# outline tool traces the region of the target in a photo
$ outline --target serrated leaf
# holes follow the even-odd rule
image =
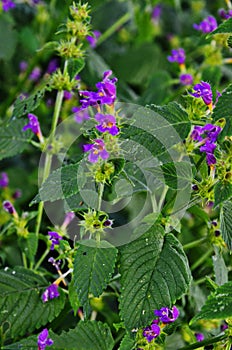
[[[228,40],[227,38],[227,43],[230,48],[232,48],[232,36],[229,36]]]
[[[219,136],[219,138],[222,138],[227,135],[228,136],[232,134],[232,125],[231,121],[232,113],[231,105],[232,91],[232,84],[230,84],[222,93],[222,94],[219,98],[213,111],[213,121],[215,122],[221,118],[225,118],[226,122],[226,124]]]
[[[74,280],[74,285],[76,288],[77,293],[80,303],[84,308],[85,313],[88,314],[90,310],[89,299],[90,296],[99,297],[109,281],[114,270],[115,263],[117,254],[117,249],[105,241],[96,242],[95,240],[89,240],[80,242],[78,249],[75,255],[73,276]]]
[[[14,105],[14,109],[12,114],[14,118],[15,117],[18,118],[27,114],[31,112],[37,108],[40,104],[42,99],[43,99],[46,88],[41,88],[41,90],[40,90],[28,97],[24,99],[20,99],[22,98],[18,97]]]
[[[227,201],[223,203],[220,213],[220,228],[222,235],[223,238],[226,243],[229,250],[232,250],[232,219],[231,221],[232,213],[232,202],[228,201]]]
[[[131,338],[129,334],[126,334],[120,344],[119,350],[131,350],[135,349],[135,345],[136,345],[135,341]]]
[[[85,60],[80,58],[78,59],[69,59],[68,62],[68,72],[71,80],[84,68],[85,64]]]
[[[192,168],[190,163],[181,161],[182,162],[177,162],[165,163],[165,164],[158,167],[150,168],[149,169],[152,173],[162,181],[164,181],[166,185],[173,189],[180,189],[182,190],[188,186],[192,183]]]
[[[79,300],[77,295],[75,286],[74,285],[74,281],[72,278],[72,280],[69,284],[68,290],[69,294],[69,300],[74,312],[74,315],[76,315],[78,310],[80,306]]]
[[[79,163],[76,164],[68,165],[57,169],[51,173],[49,177],[44,182],[39,190],[39,195],[36,196],[31,203],[32,205],[41,201],[50,201],[52,202],[56,200],[67,198],[75,194],[79,191],[78,184],[78,171]]]
[[[230,18],[227,20],[222,22],[215,30],[208,34],[208,36],[209,36],[217,34],[232,34],[232,18]]]
[[[11,120],[11,122],[5,126],[0,127],[0,160],[17,155],[18,154],[22,153],[27,146],[33,134],[28,130],[24,132],[25,131],[22,131],[23,126],[27,124],[27,120],[23,119],[24,120]]]
[[[232,184],[219,181],[215,186],[214,189],[214,207],[216,207],[223,202],[224,202],[230,198],[232,197]]]
[[[114,345],[114,340],[113,340],[109,326],[99,321],[80,321],[74,330],[73,328],[67,332],[62,332],[59,336],[50,330],[49,331],[49,336],[54,342],[52,346],[48,346],[50,350],[76,350],[78,347],[78,350],[112,350]],[[28,350],[35,350],[38,348],[37,343],[37,336],[32,336],[13,344],[8,347],[2,349],[9,349],[13,350],[25,348]]]
[[[139,328],[148,325],[154,317],[154,309],[158,309],[165,306],[170,307],[187,291],[191,280],[191,276],[187,258],[178,240],[171,234],[164,235],[164,229],[157,225],[152,227],[138,239],[124,246],[120,250],[121,254],[120,265],[122,292],[120,302],[121,315],[127,330],[130,331],[134,328]]]
[[[190,325],[197,321],[203,319],[224,319],[232,316],[232,282],[228,282],[220,287],[208,297],[205,304],[202,308],[200,312],[190,321]]]
[[[47,283],[45,279],[31,271],[19,266],[13,269],[7,268],[0,271],[0,324],[10,324],[9,331],[7,333],[7,337],[12,338],[31,332],[50,322],[59,315],[64,306],[65,300],[65,296],[61,289],[60,292],[60,296],[46,303],[43,303],[41,298],[42,292],[47,287]]]

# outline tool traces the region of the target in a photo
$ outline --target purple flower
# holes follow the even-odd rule
[[[143,335],[149,343],[154,339],[158,337],[160,333],[160,327],[158,325],[154,324],[151,325],[151,326],[144,328],[143,333]]]
[[[193,140],[198,141],[202,141],[203,139],[201,135],[202,135],[203,131],[202,132],[203,127],[199,126],[194,126],[194,128],[190,136]]]
[[[25,72],[28,66],[28,63],[25,61],[21,61],[19,64],[19,68],[21,72]]]
[[[171,51],[171,55],[169,56],[167,56],[168,61],[171,62],[176,62],[181,65],[185,63],[185,52],[183,48],[178,48],[180,49],[174,49]]]
[[[97,30],[95,30],[94,29],[93,34],[92,36],[88,35],[87,34],[86,38],[92,48],[95,48],[97,43],[98,38],[101,36],[101,32]]]
[[[201,97],[206,105],[211,106],[212,106],[212,96],[213,98],[211,87],[207,82],[201,81],[202,82],[197,84],[192,88],[197,92],[193,93],[189,93],[193,96],[197,98],[199,98]]]
[[[200,149],[201,152],[210,153],[212,154],[214,151],[216,147],[216,144],[212,143],[211,142],[207,140],[204,144],[204,145],[201,146]]]
[[[8,186],[9,182],[9,180],[8,176],[6,172],[2,172],[1,174],[0,183],[0,187],[4,188]]]
[[[51,237],[49,238],[52,244],[50,250],[54,250],[54,246],[57,245],[59,245],[61,238],[62,240],[62,236],[60,236],[57,232],[53,231],[49,231],[48,234]]]
[[[55,58],[51,60],[48,65],[47,69],[47,73],[50,74],[51,74],[56,71],[59,66],[58,64],[58,60],[59,59]]]
[[[154,310],[155,317],[156,316],[158,316],[160,321],[164,323],[171,323],[175,321],[178,317],[179,315],[179,311],[176,306],[173,306],[172,310],[166,307],[162,307],[162,308],[158,310]]]
[[[97,130],[101,132],[108,132],[113,136],[117,135],[119,132],[119,130],[117,126],[116,125],[116,120],[114,116],[112,115],[104,115],[100,113],[97,113],[95,116],[96,121],[100,123],[100,124],[96,126]]]
[[[41,140],[42,142],[42,134],[40,129],[40,125],[37,117],[33,114],[30,113],[28,114],[29,122],[28,124],[24,126],[22,130],[25,131],[28,129],[31,129],[32,132],[38,136]]]
[[[17,213],[13,205],[10,201],[4,201],[3,204],[3,209],[7,212],[12,215],[17,215]]]
[[[109,157],[109,153],[107,152],[105,148],[105,144],[103,140],[99,139],[95,139],[93,144],[87,144],[83,146],[84,153],[85,152],[90,152],[88,158],[89,161],[93,163],[96,163],[100,157],[104,160],[108,158]]]
[[[204,336],[203,333],[195,333],[196,340],[199,342],[203,341],[204,340]]]
[[[81,109],[88,108],[86,107],[93,106],[97,106],[103,104],[109,104],[109,105],[113,104],[116,98],[116,88],[115,83],[117,82],[117,78],[109,79],[109,77],[112,73],[112,71],[105,71],[103,75],[103,79],[102,81],[97,83],[96,86],[98,90],[97,92],[85,91],[80,91],[80,93],[84,98],[80,100],[81,105],[82,103]]]
[[[11,0],[1,0],[2,4],[2,7],[3,11],[7,12],[8,11],[16,6],[14,2]]]
[[[153,8],[152,13],[152,20],[154,23],[158,23],[159,20],[161,15],[162,9],[161,4],[158,4]]]
[[[48,337],[48,330],[45,328],[38,336],[38,342],[37,340],[38,350],[45,350],[46,346],[51,346],[53,344],[53,340],[49,338]]]
[[[39,67],[35,67],[32,71],[30,75],[29,76],[29,80],[36,82],[40,78],[41,74],[41,69]]]
[[[71,222],[74,218],[75,217],[75,213],[73,212],[70,212],[66,213],[64,221],[61,227],[63,228],[61,229],[65,229]]]
[[[226,12],[226,10],[222,8],[223,9],[219,9],[218,12],[219,16],[223,19],[228,19],[232,17],[232,10],[228,10],[228,12]]]
[[[13,196],[12,194],[13,199],[17,199],[21,197],[22,195],[22,191],[19,189],[17,189],[13,194]]]
[[[203,20],[200,24],[193,24],[193,28],[199,31],[202,31],[202,33],[206,33],[206,34],[211,32],[217,28],[217,23],[216,19],[212,16],[209,16]]]
[[[69,100],[72,98],[73,94],[72,92],[65,90],[64,93],[64,99]]]
[[[181,74],[180,77],[180,83],[185,86],[186,85],[192,85],[193,81],[193,78],[191,74]]]
[[[46,302],[55,298],[59,297],[58,286],[54,283],[50,285],[45,291],[42,295],[42,298],[43,302]]]
[[[75,121],[80,124],[86,120],[90,119],[90,117],[88,113],[85,109],[81,109],[81,107],[73,107],[71,111],[75,113]]]
[[[216,164],[216,160],[215,156],[211,153],[206,153],[206,159],[207,163],[209,166],[212,165]]]

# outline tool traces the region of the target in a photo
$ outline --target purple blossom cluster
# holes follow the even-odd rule
[[[52,244],[51,245],[50,250],[54,250],[55,246],[55,245],[59,245],[61,238],[62,240],[62,236],[60,236],[57,232],[53,231],[49,231],[48,234],[51,237],[49,238]]]
[[[3,188],[7,187],[9,183],[9,179],[7,173],[3,172],[2,171],[0,178],[0,187]]]
[[[180,65],[185,63],[186,56],[185,55],[185,50],[182,48],[177,48],[179,49],[174,49],[171,51],[171,55],[167,56],[168,61],[172,63],[175,62],[176,62]]]
[[[3,11],[7,12],[8,11],[11,9],[12,9],[16,6],[14,2],[15,1],[9,0],[1,0],[2,6]]]
[[[86,38],[86,39],[89,43],[92,48],[95,48],[97,43],[97,41],[101,35],[101,32],[97,30],[94,30],[93,33],[93,35],[89,36],[91,35],[87,35]]]
[[[197,84],[193,87],[194,93],[189,93],[193,96],[197,98],[199,98],[201,97],[206,105],[208,106],[212,106],[212,100],[213,96],[210,84],[206,82],[202,81],[200,82],[202,83]]]
[[[221,18],[226,20],[232,17],[232,9],[230,9],[227,11],[224,9],[222,8],[218,10],[218,13]]]
[[[48,287],[47,287],[45,291],[42,295],[42,300],[44,303],[49,301],[50,300],[51,300],[60,296],[58,289],[58,288],[57,284],[53,283]]]
[[[49,337],[48,330],[45,328],[38,336],[38,342],[37,340],[38,350],[45,350],[46,348],[46,346],[51,346],[53,344],[53,340],[50,338]]]
[[[195,126],[191,134],[191,138],[194,140],[199,142],[198,145],[200,145],[200,151],[206,153],[206,158],[208,166],[216,164],[216,159],[214,155],[214,151],[216,147],[215,143],[219,134],[221,131],[221,127],[216,125],[211,124],[207,124],[203,127],[199,126]]]
[[[162,325],[160,324],[167,324],[172,323],[177,319],[179,315],[179,311],[176,306],[173,306],[171,310],[167,307],[163,307],[159,309],[154,310],[154,315],[159,318],[154,319],[151,325],[143,329],[143,335],[149,343],[160,335],[161,330],[160,326]]]
[[[217,27],[217,23],[216,19],[212,16],[207,16],[203,21],[198,24],[193,24],[193,28],[206,34],[211,32],[215,30]]]

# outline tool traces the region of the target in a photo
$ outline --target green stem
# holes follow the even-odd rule
[[[124,24],[128,21],[129,21],[131,17],[131,13],[128,12],[121,17],[109,28],[101,35],[97,41],[96,47],[97,46],[98,46],[104,42],[106,40],[113,34]]]
[[[193,271],[197,268],[212,254],[213,250],[211,247],[210,249],[197,260],[196,261],[192,266],[191,269],[191,271]]]
[[[192,242],[188,243],[184,245],[183,244],[183,249],[185,250],[193,248],[206,241],[207,239],[207,237],[203,237],[203,238],[196,240]]]
[[[168,186],[165,186],[163,190],[159,201],[158,208],[158,212],[160,212],[162,208],[168,189]]]
[[[191,350],[204,347],[205,346],[213,344],[221,341],[227,338],[227,335],[223,334],[221,335],[219,335],[210,339],[204,340],[203,341],[188,345],[179,349],[180,350]]]
[[[100,211],[101,207],[102,198],[104,189],[104,185],[103,183],[99,183],[98,192],[98,201],[97,210]]]
[[[50,248],[47,248],[43,254],[40,258],[35,266],[35,270],[37,270],[40,266],[49,253],[50,252]]]
[[[28,267],[27,264],[27,259],[25,253],[22,252],[22,255],[23,265],[26,269]]]

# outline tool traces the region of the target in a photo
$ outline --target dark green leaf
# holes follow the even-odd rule
[[[227,38],[227,43],[230,48],[232,48],[232,36],[229,36],[228,40]]]
[[[232,202],[228,201],[227,201],[223,203],[220,214],[220,227],[222,235],[223,238],[226,243],[229,250],[232,250],[232,219],[231,221],[232,213]]]
[[[49,337],[53,340],[54,344],[47,349],[54,350],[93,350],[112,350],[114,345],[114,340],[113,340],[109,326],[99,321],[98,322],[94,321],[80,321],[75,329],[72,329],[67,332],[62,332],[59,336],[50,330],[49,331]],[[2,348],[8,350],[24,349],[31,350],[37,350],[37,336],[33,335],[34,336],[29,337],[7,347]]]
[[[150,323],[154,317],[154,310],[166,306],[170,307],[175,303],[176,299],[180,298],[187,290],[191,281],[191,277],[187,259],[181,245],[177,239],[171,234],[164,235],[164,229],[156,224],[138,239],[120,248],[121,254],[120,264],[122,292],[120,303],[121,315],[126,327],[130,332],[132,328],[143,327]]]
[[[232,316],[232,282],[229,282],[221,286],[214,292],[209,296],[205,304],[202,308],[199,314],[198,314],[191,320],[190,324],[192,324],[197,321],[203,319],[224,319]]]
[[[232,198],[232,184],[224,182],[219,181],[215,186],[214,189],[214,207],[216,207],[223,202],[224,202],[230,198],[231,196]]]
[[[71,79],[71,80],[84,68],[85,64],[85,63],[84,59],[78,58],[80,59],[69,59],[68,62],[68,72]]]
[[[159,71],[155,73],[152,77],[150,82],[147,88],[143,94],[142,95],[138,102],[142,105],[149,104],[158,104],[156,105],[163,103],[163,102],[167,96],[167,90],[170,86],[170,82],[171,78],[169,73],[166,71],[160,71],[159,69]]]
[[[181,161],[183,162],[176,163],[170,162],[172,163],[166,163],[163,165],[159,167],[150,168],[149,171],[150,171],[157,177],[162,181],[164,181],[166,185],[173,189],[183,189],[192,184],[192,168],[190,163]]]
[[[32,136],[33,135],[31,131],[27,130],[28,131],[22,131],[23,126],[27,124],[27,120],[23,119],[24,120],[12,120],[8,125],[0,127],[0,160],[6,158],[14,156],[23,152],[23,151],[27,146]]]
[[[95,297],[99,297],[109,281],[114,270],[115,263],[117,254],[117,249],[105,241],[97,242],[94,240],[89,240],[87,241],[83,241],[79,243],[79,246],[75,256],[73,277],[74,279],[74,283],[80,303],[84,308],[85,312],[88,314],[90,310],[89,301],[90,295]]]
[[[219,136],[221,138],[222,138],[227,135],[227,136],[232,135],[232,125],[231,121],[232,115],[231,103],[232,93],[232,84],[228,86],[228,87],[222,94],[219,98],[213,111],[213,118],[214,122],[215,122],[223,118],[226,120],[226,124],[223,130]]]
[[[17,33],[15,29],[13,27],[13,23],[8,22],[4,17],[5,16],[1,16],[0,25],[0,59],[9,61],[13,55],[16,48],[17,40]]]
[[[42,293],[48,287],[46,280],[31,271],[18,266],[13,269],[7,268],[0,271],[0,324],[10,324],[11,326],[7,335],[10,339],[33,331],[50,322],[59,315],[64,306],[65,298],[64,293],[60,289],[60,296],[44,304],[41,297]]]
[[[38,91],[27,98],[23,99],[20,98],[22,97],[18,97],[14,105],[14,109],[12,114],[14,118],[15,117],[18,118],[27,114],[31,112],[37,108],[40,104],[42,99],[43,99],[46,88],[40,88],[42,89]]]
[[[131,350],[135,348],[135,341],[131,338],[129,334],[126,334],[123,339],[121,343],[120,344],[119,350]]]
[[[223,33],[224,34],[232,34],[232,18],[230,18],[227,20],[222,22],[215,30],[208,34],[208,36],[212,36],[211,35]]]
[[[80,306],[79,300],[77,295],[75,286],[74,285],[74,281],[72,278],[72,280],[69,284],[69,289],[68,287],[69,295],[69,300],[72,307],[75,315],[76,315],[78,310]]]

